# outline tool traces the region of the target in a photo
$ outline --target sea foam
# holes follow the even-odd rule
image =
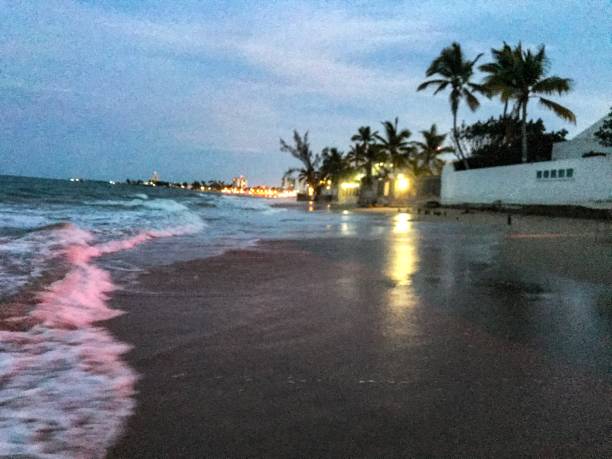
[[[107,448],[117,439],[128,416],[133,412],[136,374],[123,360],[122,356],[129,350],[129,346],[115,340],[98,322],[118,316],[123,312],[110,308],[107,303],[110,293],[116,288],[109,273],[94,264],[95,259],[103,255],[129,249],[155,238],[190,233],[198,230],[198,225],[142,232],[130,238],[95,244],[93,234],[69,224],[56,229],[52,236],[65,242],[63,255],[70,265],[69,273],[37,295],[38,301],[29,317],[36,324],[25,331],[0,331],[0,382],[0,456],[23,455],[51,458],[80,457],[103,457]]]

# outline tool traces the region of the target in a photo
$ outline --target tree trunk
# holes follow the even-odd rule
[[[511,133],[510,118],[508,115],[508,101],[507,99],[504,103],[503,115],[504,125],[504,143],[509,144],[511,140]]]
[[[525,100],[522,105],[521,128],[521,140],[522,162],[524,163],[528,161],[527,137],[527,125],[526,127],[527,119],[527,106],[528,100]]]
[[[453,135],[455,139],[455,143],[457,147],[459,154],[464,166],[465,170],[469,170],[469,165],[467,160],[463,152],[460,142],[458,134],[457,123],[457,113],[454,109],[453,112]]]

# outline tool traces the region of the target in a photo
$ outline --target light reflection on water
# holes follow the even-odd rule
[[[394,282],[397,287],[410,285],[410,277],[416,271],[418,262],[418,256],[416,248],[415,234],[412,222],[408,214],[400,213],[394,217],[393,222],[391,244],[387,270],[387,274]]]
[[[387,329],[392,338],[414,333],[413,327],[409,322],[407,314],[416,304],[415,294],[412,285],[412,276],[417,271],[419,263],[416,236],[409,214],[401,213],[394,216],[390,240],[390,246],[386,263],[385,273],[393,283],[393,288],[390,289],[387,302],[389,315],[387,323]]]

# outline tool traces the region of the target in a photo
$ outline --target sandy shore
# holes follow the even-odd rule
[[[221,256],[159,268],[141,277],[138,287],[115,294],[112,305],[129,313],[108,323],[117,338],[135,345],[128,362],[141,374],[137,412],[129,421],[124,437],[109,453],[110,457],[320,457],[481,456],[552,455],[603,457],[612,456],[612,303],[610,245],[597,226],[574,236],[581,226],[556,232],[549,226],[509,231],[500,224],[467,223],[450,225],[413,224],[410,230],[375,239],[348,238],[264,243],[252,250],[230,252]]]

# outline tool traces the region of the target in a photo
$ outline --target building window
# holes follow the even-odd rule
[[[542,171],[537,171],[537,179],[541,179],[542,177]]]
[[[572,168],[568,168],[570,169],[566,169],[566,174],[567,178],[571,178],[573,177],[574,169]]]
[[[543,177],[546,178],[550,177],[549,176],[549,171],[547,170],[546,169],[543,173]]]
[[[560,169],[558,172],[558,177],[560,178],[564,178],[565,176],[565,169]]]
[[[556,178],[557,176],[557,170],[551,170],[551,178]]]

